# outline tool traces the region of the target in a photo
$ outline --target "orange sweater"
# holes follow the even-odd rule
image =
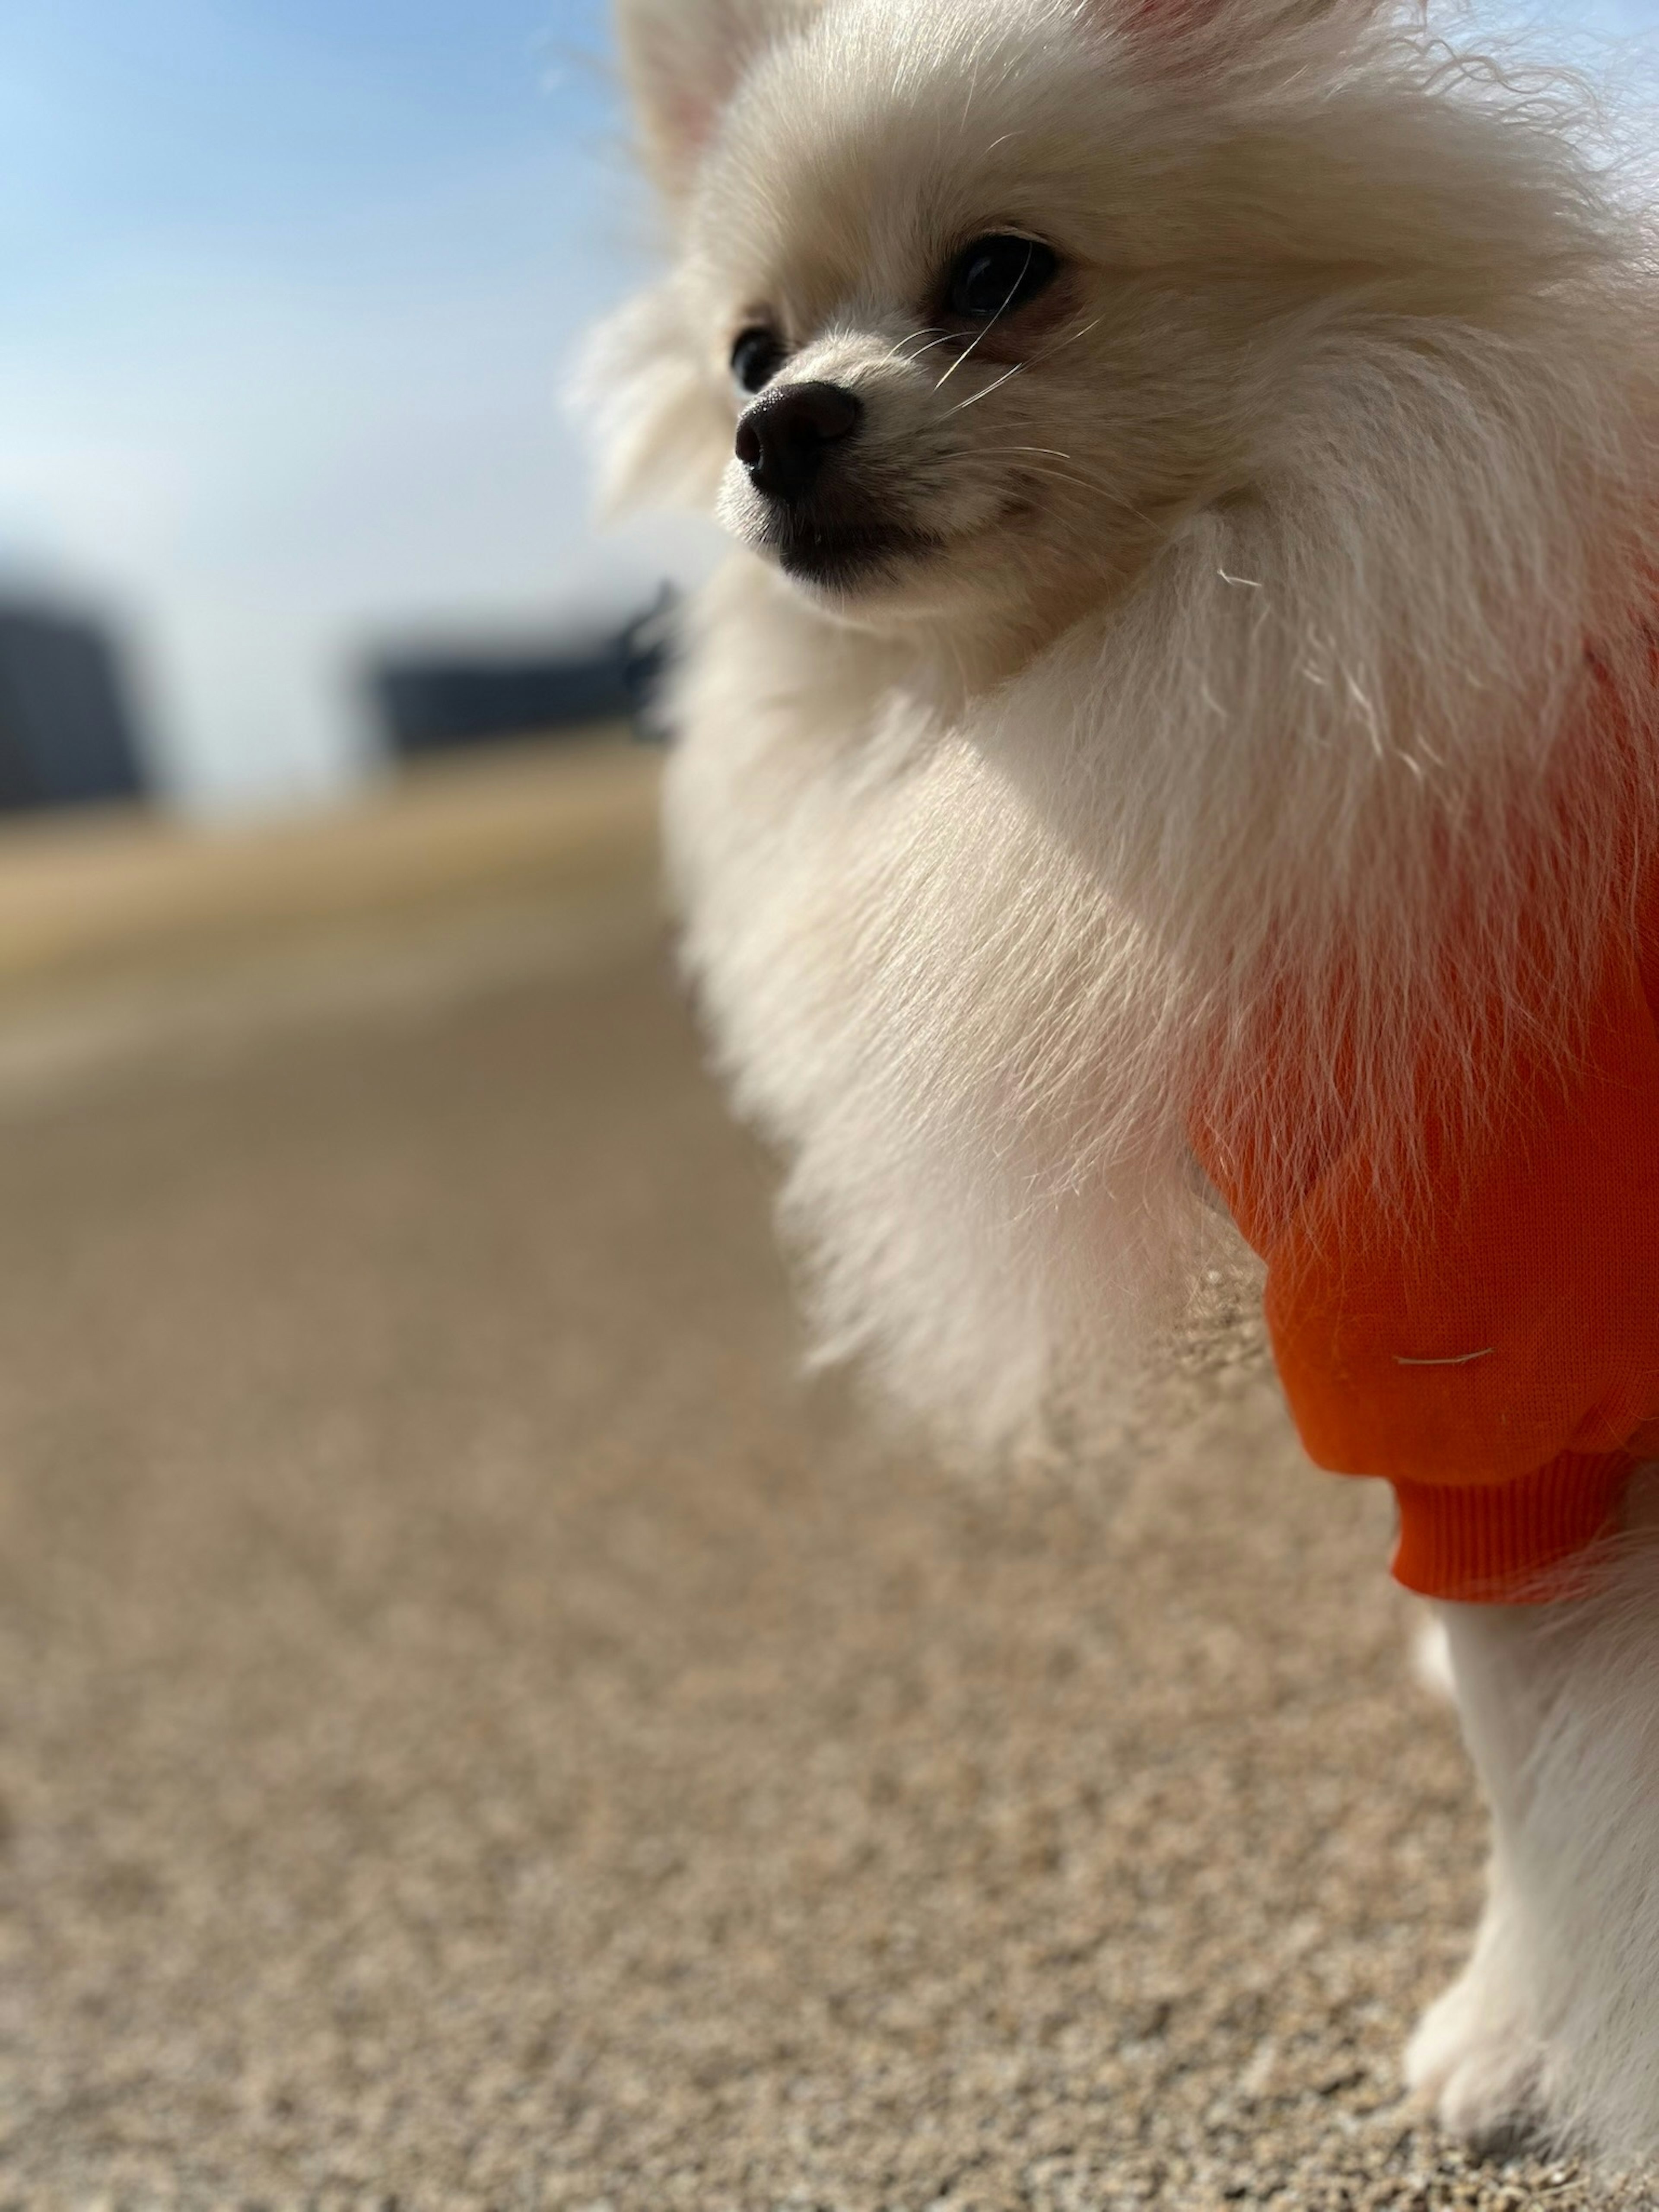
[[[1435,1202],[1407,1239],[1379,1226],[1374,1194],[1380,1139],[1353,1132],[1310,1189],[1274,1213],[1237,1127],[1194,1132],[1200,1159],[1267,1267],[1267,1312],[1279,1371],[1307,1452],[1328,1471],[1389,1478],[1399,1498],[1401,1532],[1394,1572],[1409,1589],[1441,1598],[1510,1602],[1560,1594],[1571,1584],[1564,1566],[1615,1525],[1621,1493],[1659,1407],[1659,878],[1637,917],[1608,923],[1605,965],[1583,1031],[1583,1051],[1567,1076],[1542,1053],[1474,1040],[1462,1076],[1491,1107],[1479,1139],[1426,1135]]]

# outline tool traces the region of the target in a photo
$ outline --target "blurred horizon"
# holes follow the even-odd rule
[[[581,332],[651,267],[650,214],[629,169],[605,0],[153,0],[142,16],[103,0],[66,12],[46,0],[14,0],[0,53],[0,272],[15,307],[0,377],[0,599],[48,599],[106,618],[135,666],[138,707],[162,795],[198,811],[243,812],[321,801],[354,788],[377,758],[364,658],[422,641],[471,648],[576,638],[620,624],[705,558],[702,526],[659,516],[613,535],[591,526],[580,440],[558,398]],[[1553,1],[1526,14],[1548,33],[1642,34],[1659,21],[1659,0]]]
[[[0,44],[0,259],[15,323],[0,371],[0,597],[54,600],[106,617],[125,645],[161,791],[198,810],[241,811],[327,799],[355,784],[376,753],[363,659],[419,641],[462,649],[582,638],[641,611],[666,575],[696,567],[696,524],[601,537],[589,527],[579,435],[561,410],[559,389],[581,331],[649,267],[649,218],[629,175],[602,0],[477,0],[464,14],[431,1],[161,0],[138,15],[102,0],[68,15],[46,0],[20,0]]]

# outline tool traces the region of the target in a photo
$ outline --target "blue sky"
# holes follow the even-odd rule
[[[368,643],[434,631],[484,635],[574,624],[636,602],[664,566],[696,566],[699,542],[692,526],[597,540],[587,526],[581,458],[556,398],[579,331],[647,264],[647,224],[622,159],[603,0],[8,0],[0,39],[0,276],[8,337],[0,362],[0,569],[112,607],[135,639],[163,769],[181,796],[209,809],[282,804],[337,793],[359,775],[371,744],[350,678]],[[1643,31],[1659,25],[1659,0],[1553,0],[1557,21]]]
[[[364,744],[350,675],[367,642],[437,628],[465,634],[545,628],[631,605],[658,563],[641,537],[595,544],[587,529],[580,449],[557,405],[557,388],[579,331],[647,265],[645,222],[622,159],[599,0],[9,0],[0,43],[0,270],[9,337],[0,363],[0,564],[114,606],[136,636],[164,764],[174,783],[204,804],[273,803],[330,791],[352,773]]]

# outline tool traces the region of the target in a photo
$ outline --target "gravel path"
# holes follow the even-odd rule
[[[841,1393],[802,1385],[757,1164],[707,1090],[656,951],[608,942],[583,963],[191,1041],[0,1099],[0,2207],[559,2208],[559,2212],[1098,2212],[1102,2207],[1639,2205],[1561,2169],[1469,2167],[1397,2103],[1396,2051],[1413,2009],[1455,1966],[1476,1901],[1481,1827],[1450,1723],[1409,1681],[1407,1609],[1384,1580],[1384,1501],[1298,1468],[1270,1388],[1243,1358],[1086,1468],[968,1485],[874,1440]]]

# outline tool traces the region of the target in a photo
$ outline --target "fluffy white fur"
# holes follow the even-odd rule
[[[1170,1323],[1224,1230],[1188,1150],[1194,1115],[1249,1088],[1288,1191],[1319,1170],[1350,1098],[1375,1134],[1378,1197],[1409,1234],[1423,1039],[1454,1055],[1477,1023],[1547,1002],[1565,1053],[1593,930],[1650,849],[1659,781],[1647,624],[1659,553],[1659,313],[1642,198],[1586,151],[1588,116],[1559,85],[1519,82],[1371,0],[619,0],[644,147],[675,237],[673,273],[600,336],[587,378],[617,498],[671,490],[713,503],[741,546],[695,608],[676,694],[667,820],[689,961],[738,1099],[789,1162],[784,1209],[830,1355],[864,1354],[897,1398],[981,1443],[1006,1441],[1113,1369],[1135,1337]],[[769,564],[757,498],[733,454],[732,338],[763,315],[788,344],[781,380],[832,380],[864,402],[856,484],[871,513],[922,534],[932,550],[841,587],[801,587]],[[938,273],[967,240],[1012,228],[1052,244],[1064,274],[1040,314],[976,347],[936,319]],[[1300,1036],[1310,1078],[1275,1108],[1267,1036]],[[1635,2090],[1595,2108],[1623,2142],[1659,2142],[1659,2100],[1637,2129]],[[1639,2026],[1659,2069],[1659,1985]]]

